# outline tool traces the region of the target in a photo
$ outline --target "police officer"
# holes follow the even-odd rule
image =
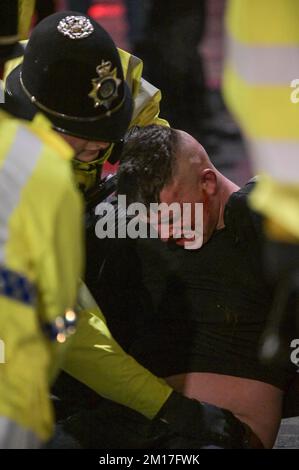
[[[71,149],[51,128],[47,120],[41,114],[31,123],[22,123],[0,110],[0,336],[4,351],[4,361],[0,365],[0,448],[36,448],[50,437],[53,425],[52,409],[49,398],[49,382],[62,355],[66,338],[75,319],[73,308],[75,303],[78,281],[82,268],[82,207],[81,198],[74,184],[70,163],[73,153]],[[32,2],[25,1],[3,0],[0,4],[0,47],[2,60],[18,51],[16,43],[20,36],[20,29],[24,24],[18,24],[18,12],[32,11]],[[63,283],[64,289],[59,288]]]
[[[114,144],[122,139],[129,126],[148,124],[154,122],[167,124],[158,117],[160,92],[141,78],[141,61],[124,52],[119,54],[111,38],[101,26],[90,18],[73,12],[62,12],[46,18],[35,28],[26,47],[23,62],[7,76],[5,108],[15,115],[30,121],[39,110],[51,120],[52,126],[75,150],[74,167],[83,191],[91,187],[99,175],[102,163],[108,158]],[[155,418],[168,424],[170,431],[192,437],[197,443],[204,432],[212,432],[222,444],[232,445],[231,435],[238,436],[238,446],[243,444],[244,430],[229,412],[185,398],[174,392],[165,382],[158,379],[140,366],[117,345],[111,336],[100,311],[83,284],[80,289],[79,302],[81,314],[78,330],[74,338],[72,347],[68,353],[63,369],[97,393],[134,409],[150,419]],[[135,99],[134,111],[132,104],[132,94]],[[65,287],[62,281],[60,287],[62,292]]]

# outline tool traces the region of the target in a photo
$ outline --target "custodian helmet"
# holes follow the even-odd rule
[[[43,112],[52,123],[54,128],[61,132],[89,140],[99,140],[109,142],[116,142],[122,139],[130,123],[132,112],[132,100],[130,91],[124,79],[122,67],[117,49],[109,34],[92,18],[70,11],[56,13],[47,17],[36,26],[26,47],[23,63],[14,69],[7,78],[5,104],[6,109],[16,116],[26,119],[32,119],[37,110]]]

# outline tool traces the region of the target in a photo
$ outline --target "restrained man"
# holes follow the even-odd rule
[[[112,144],[122,139],[132,119],[132,100],[130,91],[123,75],[123,66],[114,43],[106,32],[92,19],[73,12],[64,12],[49,16],[35,28],[27,45],[23,63],[11,72],[7,79],[5,94],[5,108],[15,115],[31,120],[39,109],[48,117],[54,127],[75,150],[75,174],[79,164],[80,175],[86,169],[87,180],[95,179],[98,175],[101,164]],[[79,291],[81,316],[77,332],[64,365],[65,370],[87,385],[97,393],[131,407],[148,418],[163,422],[172,434],[189,436],[197,446],[202,446],[206,437],[223,446],[244,447],[246,438],[244,427],[230,413],[216,407],[190,400],[176,393],[165,383],[140,366],[113,341],[100,311],[84,286]],[[140,120],[158,120],[157,109],[158,90],[150,96],[139,82],[137,87],[141,96],[134,111]],[[63,292],[64,286],[61,281],[60,287]]]
[[[186,395],[231,410],[234,415],[250,426],[266,448],[273,446],[281,419],[283,395],[292,376],[292,365],[288,354],[270,368],[259,362],[259,343],[272,302],[271,288],[263,278],[260,252],[261,244],[261,230],[258,219],[247,208],[247,197],[254,184],[249,184],[241,189],[216,170],[202,146],[187,133],[158,126],[149,126],[138,131],[129,140],[125,148],[118,176],[119,194],[127,195],[127,203],[140,202],[149,207],[150,203],[192,203],[203,203],[203,247],[195,250],[181,249],[189,240],[182,235],[176,239],[175,227],[170,225],[170,236],[163,235],[161,222],[157,231],[167,244],[156,240],[139,240],[136,249],[140,266],[132,261],[126,272],[117,253],[111,254],[103,270],[102,283],[111,280],[111,272],[118,273],[112,291],[127,308],[125,313],[135,336],[126,337],[126,348],[138,361]],[[135,270],[136,275],[127,291],[121,288],[121,280]],[[116,334],[117,319],[112,307],[113,322],[112,331]],[[134,317],[134,305],[142,305]],[[104,310],[109,323],[109,304]],[[99,284],[99,297],[104,285]],[[134,291],[134,302],[129,300]]]

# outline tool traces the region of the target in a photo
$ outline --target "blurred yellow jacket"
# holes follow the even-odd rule
[[[247,140],[254,171],[260,173],[261,177],[251,198],[252,206],[299,239],[299,103],[294,100],[294,80],[299,79],[299,2],[295,0],[229,0],[226,18],[227,34],[227,53],[224,77],[224,94],[229,107],[233,112]]]
[[[43,325],[53,325],[57,317],[63,316],[66,310],[74,307],[79,279],[82,272],[82,207],[81,198],[75,186],[70,163],[73,153],[69,146],[50,130],[48,121],[39,115],[32,124],[24,124],[1,112],[0,117],[0,337],[3,348],[0,369],[0,417],[4,417],[21,427],[31,431],[42,440],[48,439],[52,430],[53,420],[49,397],[49,380],[64,348],[55,341],[50,341],[43,332]]]

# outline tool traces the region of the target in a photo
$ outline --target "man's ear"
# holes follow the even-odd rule
[[[212,169],[208,168],[204,170],[203,169],[201,176],[201,185],[202,189],[206,194],[210,196],[214,196],[216,194],[218,185],[217,177],[216,172]]]

